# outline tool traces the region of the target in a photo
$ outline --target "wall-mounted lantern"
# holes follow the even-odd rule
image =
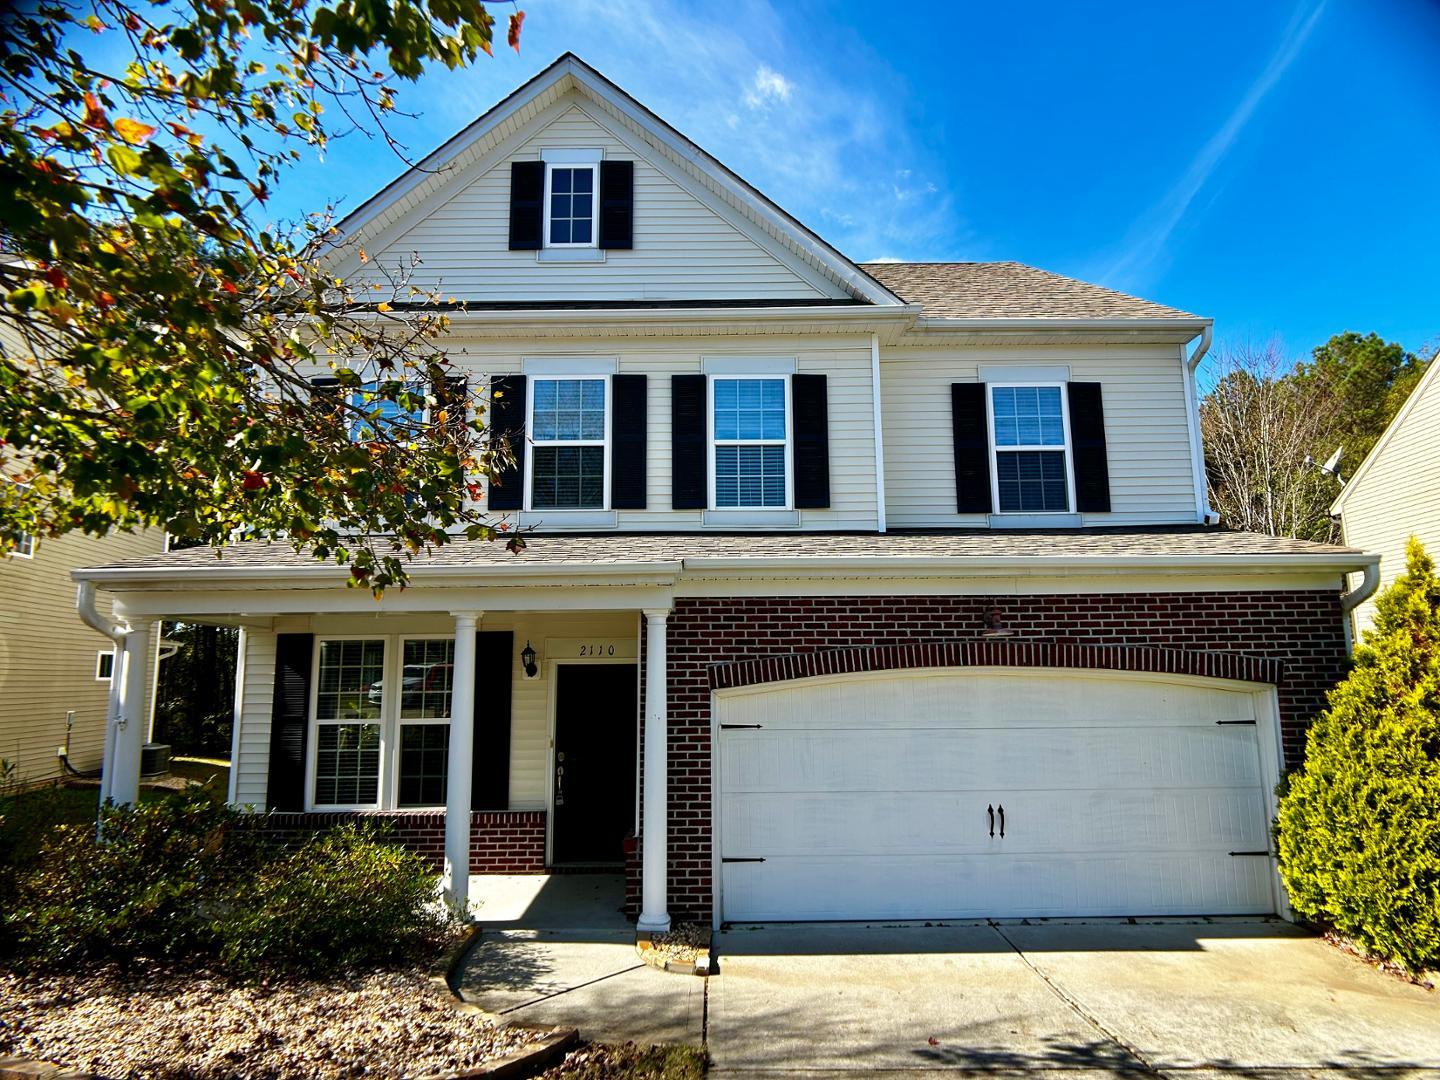
[[[520,655],[522,663],[524,674],[527,679],[534,679],[538,677],[537,654],[528,640]]]
[[[982,637],[996,637],[1013,636],[1014,631],[1005,626],[1003,612],[997,606],[985,609],[981,634]]]

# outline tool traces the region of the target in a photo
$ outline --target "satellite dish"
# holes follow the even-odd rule
[[[1343,451],[1343,445],[1338,447],[1326,462],[1321,467],[1323,471],[1330,473],[1338,478],[1339,476],[1339,463],[1342,457]]]

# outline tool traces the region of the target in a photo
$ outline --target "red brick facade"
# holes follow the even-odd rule
[[[476,812],[471,814],[471,873],[524,874],[545,872],[546,813],[542,811],[506,811],[502,812]],[[437,871],[443,867],[445,818],[444,810],[313,813],[271,813],[265,819],[266,830],[290,842],[343,823],[361,821],[376,823],[397,842],[420,855]]]
[[[1293,766],[1302,754],[1305,728],[1324,703],[1324,695],[1346,668],[1346,652],[1338,594],[1322,590],[1233,593],[1063,594],[1023,596],[795,597],[678,600],[668,623],[670,913],[676,918],[708,920],[711,908],[711,695],[713,687],[853,670],[980,663],[1167,671],[1276,683],[1286,760]],[[1015,637],[1002,642],[977,640],[985,608],[998,606]],[[638,878],[639,858],[627,859],[627,877]],[[638,879],[627,882],[632,904],[639,894]],[[939,645],[932,649],[896,649],[895,646]]]

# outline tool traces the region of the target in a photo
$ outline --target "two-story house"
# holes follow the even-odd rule
[[[579,59],[567,54],[348,216],[349,276],[418,251],[421,274],[467,305],[453,314],[453,358],[518,450],[514,467],[487,490],[488,510],[532,531],[518,555],[498,543],[456,543],[414,562],[412,586],[378,600],[282,544],[181,552],[82,571],[135,629],[163,616],[243,626],[231,798],[297,830],[358,813],[386,814],[401,837],[443,862],[451,895],[465,898],[470,874],[623,863],[642,930],[679,918],[716,920],[1285,912],[1267,847],[1274,786],[1345,661],[1344,574],[1374,566],[1358,551],[1225,531],[1208,522],[1193,370],[1210,339],[1211,320],[1015,263],[855,264]]]

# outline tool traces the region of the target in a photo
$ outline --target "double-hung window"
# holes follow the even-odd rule
[[[532,386],[530,426],[533,465],[531,469],[530,510],[576,509],[604,509],[607,502],[607,435],[609,386],[607,378],[535,377]]]
[[[783,377],[743,377],[717,376],[712,379],[713,485],[713,504],[718,509],[786,508],[790,505],[789,480],[788,380]]]
[[[379,804],[386,638],[321,640],[318,652],[315,698],[313,805],[329,807],[373,807]]]
[[[402,808],[443,806],[446,800],[454,649],[454,638],[379,637],[364,639],[321,639],[317,649],[311,755],[313,770],[310,803],[315,808]]]
[[[352,404],[367,415],[357,416],[351,426],[350,435],[353,442],[364,442],[375,439],[382,431],[387,437],[400,441],[409,441],[419,437],[426,419],[426,412],[421,402],[425,393],[423,386],[403,384],[397,381],[370,381],[353,391]]]
[[[396,805],[400,807],[444,805],[446,796],[454,650],[454,639],[405,639],[402,643],[402,668],[398,691],[399,739]]]
[[[1070,513],[1071,497],[1068,425],[1063,387],[1057,384],[990,385],[996,504],[1000,513]]]
[[[598,166],[594,164],[549,164],[546,170],[545,231],[546,247],[595,247],[597,234],[595,218]]]

